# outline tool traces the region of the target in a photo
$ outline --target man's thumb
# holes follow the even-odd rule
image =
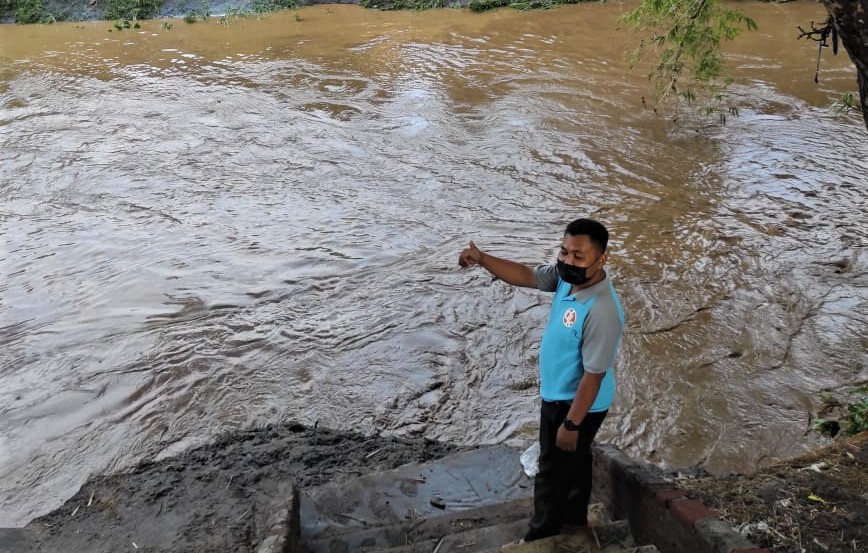
[[[470,241],[470,248],[478,251],[478,247],[476,245],[474,241]]]

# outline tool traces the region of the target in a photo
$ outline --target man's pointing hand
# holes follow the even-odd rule
[[[473,241],[470,240],[469,247],[462,251],[459,257],[459,265],[462,267],[479,264],[481,261],[483,254],[477,247]]]

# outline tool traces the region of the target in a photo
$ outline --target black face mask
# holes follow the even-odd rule
[[[567,264],[559,260],[557,262],[557,268],[560,278],[571,285],[581,285],[586,283],[589,279],[587,272],[588,267],[579,267]]]

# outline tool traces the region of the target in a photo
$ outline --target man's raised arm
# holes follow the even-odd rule
[[[537,283],[532,268],[520,263],[500,258],[483,252],[471,241],[468,248],[462,251],[459,257],[459,265],[463,267],[478,265],[484,268],[496,277],[511,285],[523,287],[537,288]]]

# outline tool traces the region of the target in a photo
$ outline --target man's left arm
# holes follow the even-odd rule
[[[566,418],[578,425],[583,420],[593,404],[599,391],[602,380],[605,376],[606,372],[598,373],[593,373],[585,372],[581,378],[569,411]],[[579,430],[569,431],[562,425],[558,430],[556,441],[558,448],[567,451],[574,451],[577,445]]]

